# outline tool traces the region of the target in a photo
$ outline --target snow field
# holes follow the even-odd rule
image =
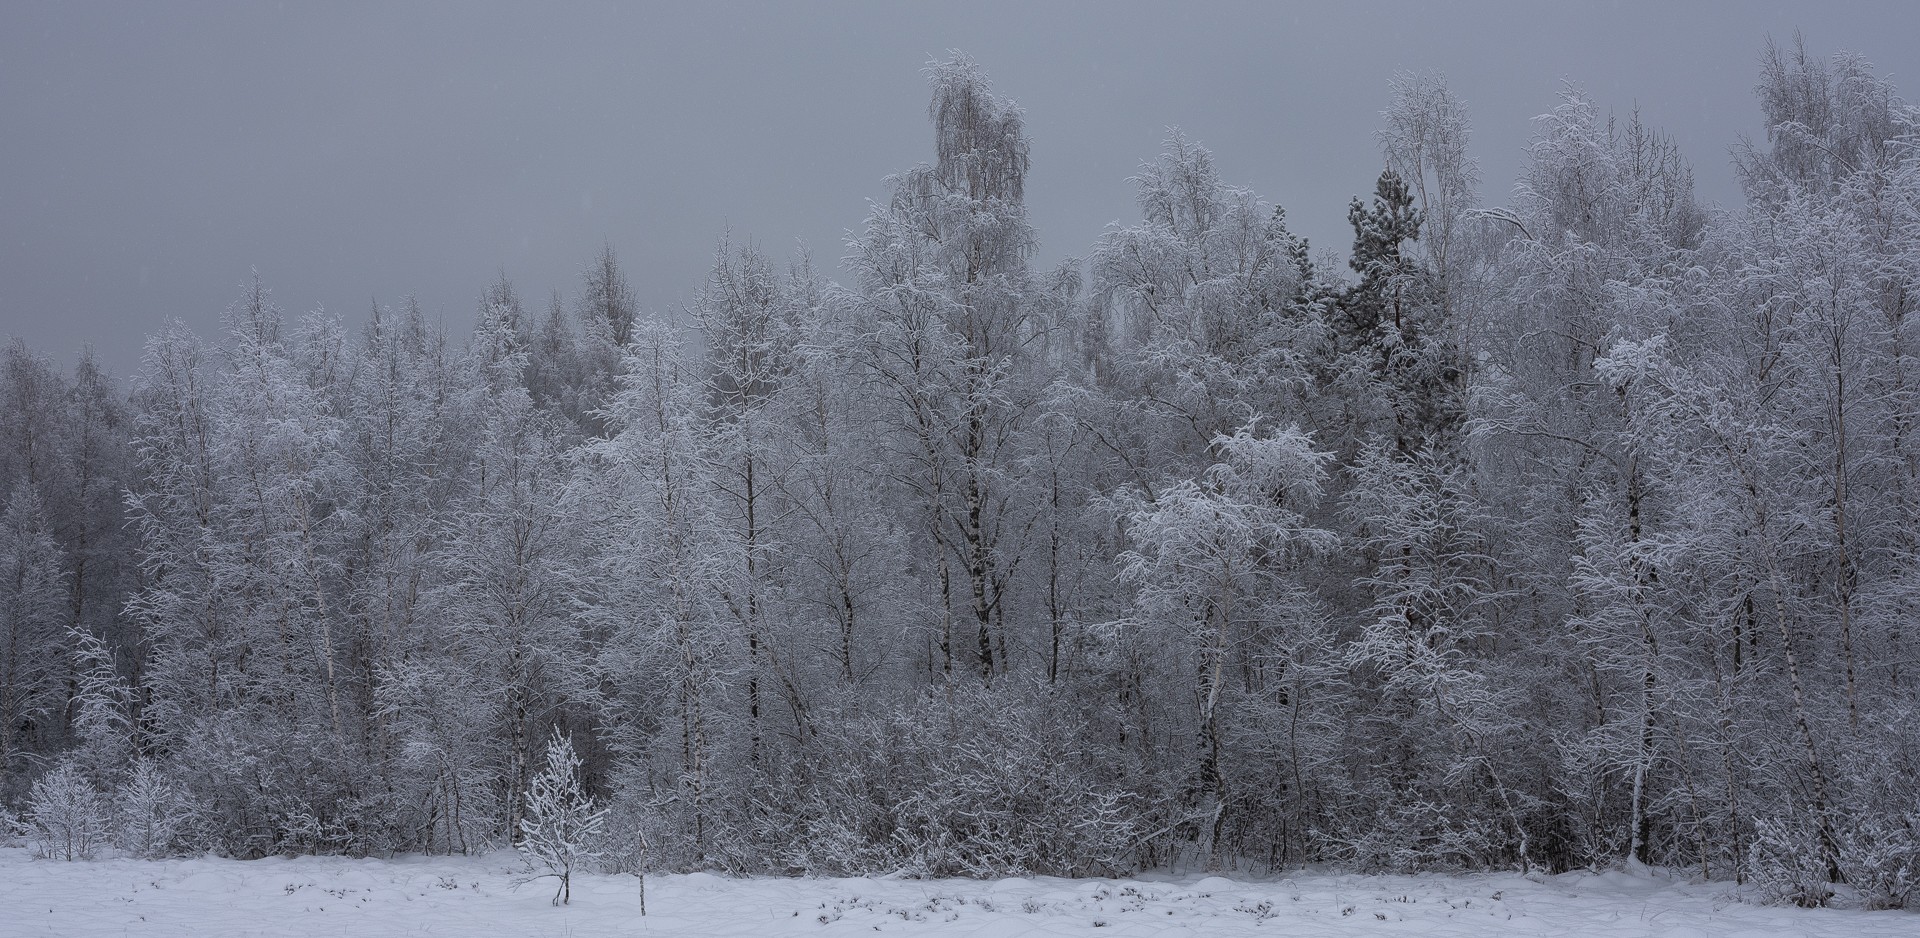
[[[551,879],[514,886],[527,874],[513,855],[356,860],[328,857],[65,863],[32,860],[25,848],[0,849],[0,937],[191,936],[554,936],[746,936],[900,934],[1018,938],[1022,936],[1259,935],[1554,936],[1732,938],[1791,936],[1866,938],[1920,935],[1920,917],[1910,913],[1765,907],[1741,901],[1731,886],[1580,872],[1533,881],[1515,874],[1391,876],[1303,875],[1257,882],[1197,877],[1125,880],[728,879],[708,874],[650,876],[647,917],[641,918],[638,882],[630,876],[576,875],[569,907],[550,906]]]

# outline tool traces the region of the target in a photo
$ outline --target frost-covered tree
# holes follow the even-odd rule
[[[1357,786],[1378,808],[1348,842],[1354,859],[1368,866],[1411,867],[1513,857],[1523,866],[1532,863],[1524,815],[1530,799],[1509,780],[1525,763],[1519,747],[1524,727],[1522,699],[1481,652],[1497,638],[1504,596],[1502,571],[1490,545],[1498,530],[1458,475],[1429,448],[1408,456],[1381,438],[1361,453],[1344,509],[1371,572],[1360,583],[1372,601],[1344,656],[1366,690],[1379,696],[1366,713],[1355,756],[1364,763],[1392,754],[1393,770],[1367,773]],[[1490,814],[1505,823],[1493,831],[1482,826]]]
[[[1092,304],[1086,350],[1096,358],[1092,378],[1102,392],[1081,405],[1106,448],[1132,464],[1136,484],[1174,467],[1195,473],[1206,464],[1212,439],[1241,425],[1251,414],[1300,410],[1312,363],[1327,340],[1312,301],[1317,286],[1304,241],[1287,230],[1283,211],[1220,179],[1209,150],[1176,133],[1158,158],[1143,165],[1134,179],[1142,222],[1104,232],[1091,259]]]
[[[149,759],[135,759],[127,773],[127,778],[114,792],[112,797],[113,843],[126,854],[143,859],[156,859],[173,855],[181,838],[194,818],[191,804],[159,764]]]
[[[1194,745],[1178,751],[1193,753],[1190,786],[1198,852],[1210,868],[1219,861],[1216,849],[1234,792],[1230,791],[1228,729],[1233,719],[1232,672],[1263,648],[1301,642],[1300,629],[1311,628],[1311,603],[1293,576],[1299,564],[1333,545],[1332,533],[1310,526],[1304,513],[1320,498],[1328,455],[1313,448],[1310,438],[1294,428],[1262,435],[1252,424],[1214,440],[1221,458],[1199,479],[1174,481],[1149,498],[1134,496],[1123,521],[1132,546],[1121,558],[1123,578],[1137,589],[1137,615],[1121,627],[1145,633],[1133,640],[1166,651],[1177,648],[1192,678]]]
[[[776,401],[795,369],[794,344],[799,335],[799,308],[791,297],[795,286],[783,282],[765,256],[749,246],[736,252],[723,240],[706,287],[691,308],[706,348],[705,377],[707,457],[704,471],[713,489],[714,521],[725,525],[726,554],[734,561],[724,575],[725,600],[746,642],[745,688],[752,758],[758,759],[766,708],[763,684],[778,670],[786,668],[785,686],[794,687],[793,663],[779,662],[780,649],[770,647],[769,625],[784,618],[784,603],[774,585],[787,579],[778,566],[776,522],[781,509],[774,496],[792,458],[786,445]],[[797,720],[805,706],[790,700],[788,708]]]
[[[1009,654],[1024,611],[1013,597],[1030,507],[1022,497],[1023,469],[1016,443],[1029,425],[1038,388],[1028,347],[1049,328],[1045,292],[1027,270],[1035,239],[1023,205],[1030,151],[1019,107],[995,94],[978,64],[963,55],[930,66],[936,159],[891,179],[889,199],[874,207],[847,260],[857,278],[868,324],[868,369],[889,405],[897,489],[911,503],[922,537],[917,557],[936,620],[939,670],[972,672],[986,681],[1010,668]]]
[[[1436,73],[1417,74],[1402,72],[1390,79],[1391,101],[1382,114],[1386,126],[1376,134],[1390,168],[1408,185],[1425,230],[1416,247],[1425,254],[1442,320],[1449,320],[1459,311],[1461,290],[1469,285],[1463,266],[1480,183],[1479,167],[1468,151],[1471,127],[1465,104],[1450,89],[1444,76]]]
[[[516,847],[529,864],[547,871],[539,877],[555,877],[559,883],[551,904],[569,904],[572,874],[588,867],[601,856],[598,841],[607,811],[597,806],[585,789],[580,770],[582,764],[569,739],[557,731],[548,740],[543,767],[529,780],[525,815]]]
[[[23,816],[37,845],[37,855],[46,859],[66,861],[91,860],[98,849],[108,843],[108,819],[107,806],[94,786],[75,765],[63,763],[48,770],[36,779]]]
[[[1447,319],[1450,305],[1438,291],[1434,271],[1411,251],[1426,219],[1406,181],[1391,166],[1379,175],[1371,202],[1354,199],[1348,211],[1354,238],[1349,264],[1359,279],[1341,294],[1330,318],[1340,357],[1335,367],[1349,393],[1370,401],[1371,408],[1353,410],[1363,431],[1390,433],[1402,453],[1410,454],[1426,446],[1448,447],[1462,419],[1462,367],[1457,330]]]
[[[517,840],[535,760],[538,731],[572,708],[588,707],[594,695],[590,674],[591,653],[575,613],[579,577],[576,533],[565,502],[567,473],[561,417],[535,407],[521,380],[526,354],[514,351],[493,359],[484,345],[466,364],[470,369],[463,409],[478,430],[472,483],[442,514],[441,548],[434,553],[438,576],[429,646],[448,660],[422,665],[462,679],[458,687],[430,689],[447,710],[434,717],[445,730],[479,731],[480,738],[449,738],[443,764],[449,780],[467,772],[462,763],[476,759],[487,767],[482,775],[505,814],[498,819],[508,839]]]
[[[13,775],[23,764],[21,756],[38,748],[35,737],[56,735],[51,726],[61,722],[62,691],[68,672],[62,649],[68,610],[64,601],[60,552],[51,535],[38,498],[30,487],[15,491],[0,518],[0,791],[5,791]]]
[[[645,321],[626,350],[620,389],[604,413],[612,434],[589,445],[575,498],[588,522],[582,530],[596,557],[592,606],[586,617],[603,639],[593,661],[594,673],[607,690],[606,742],[616,757],[616,793],[628,806],[661,829],[659,841],[672,860],[701,865],[721,861],[739,847],[732,836],[741,826],[747,791],[727,783],[749,776],[752,734],[742,673],[748,648],[737,616],[727,607],[727,586],[736,582],[741,561],[716,514],[700,398],[701,384],[668,327]]]

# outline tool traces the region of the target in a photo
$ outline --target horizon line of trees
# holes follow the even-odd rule
[[[541,752],[563,737],[607,813],[600,855],[634,867],[764,872],[1089,875],[1182,865],[1264,869],[1330,862],[1362,871],[1656,864],[1763,883],[1781,900],[1901,906],[1920,875],[1920,728],[1914,654],[1920,594],[1920,335],[1920,115],[1860,58],[1768,44],[1757,89],[1765,134],[1736,148],[1744,205],[1703,207],[1671,139],[1570,89],[1539,123],[1508,205],[1481,206],[1466,109],[1436,74],[1394,76],[1378,139],[1386,169],[1351,207],[1348,257],[1313,252],[1277,207],[1218,178],[1210,152],[1176,132],[1135,177],[1139,215],[1054,271],[1033,269],[1024,117],[964,55],[930,66],[934,160],[888,179],[831,282],[812,263],[721,240],[705,284],[681,320],[643,316],[611,247],[586,266],[578,295],[532,308],[504,275],[485,290],[471,334],[447,335],[410,304],[376,308],[359,331],[321,314],[287,318],[257,281],[229,311],[217,342],[167,325],[125,394],[86,356],[68,373],[16,341],[0,353],[0,800],[29,820],[58,808],[136,855],[479,851],[518,842]]]

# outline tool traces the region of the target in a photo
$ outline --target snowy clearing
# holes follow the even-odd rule
[[[343,936],[430,935],[575,936],[630,935],[749,936],[881,933],[987,936],[1133,935],[1369,935],[1824,936],[1912,936],[1920,927],[1914,914],[1764,907],[1738,901],[1728,883],[1699,885],[1613,874],[1568,874],[1536,882],[1513,874],[1397,876],[1304,875],[1257,883],[1195,877],[1153,880],[1062,880],[727,879],[705,874],[650,877],[648,917],[642,918],[633,877],[578,875],[570,907],[550,907],[551,880],[514,887],[522,869],[509,853],[476,858],[196,860],[156,862],[117,860],[70,864],[31,860],[26,849],[0,849],[0,934],[7,936]]]

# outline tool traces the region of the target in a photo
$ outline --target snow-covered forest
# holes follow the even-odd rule
[[[640,310],[613,247],[589,260],[570,295],[523,296],[503,274],[456,329],[403,302],[354,322],[280,310],[260,282],[240,292],[217,336],[161,325],[125,380],[9,344],[0,372],[0,804],[48,853],[145,855],[483,853],[552,826],[547,752],[571,747],[599,833],[582,857],[611,870],[1110,876],[1170,868],[1268,871],[1318,863],[1358,872],[1664,865],[1818,905],[1842,889],[1868,906],[1902,905],[1920,874],[1920,116],[1867,62],[1784,46],[1764,50],[1751,140],[1735,145],[1743,204],[1697,202],[1687,159],[1664,133],[1571,87],[1537,123],[1523,172],[1499,204],[1484,204],[1466,107],[1436,74],[1403,74],[1381,88],[1380,169],[1356,167],[1350,244],[1308,246],[1279,207],[1219,176],[1202,142],[1175,134],[1139,165],[1136,208],[1065,265],[1039,270],[1023,200],[1030,159],[1023,113],[965,56],[931,65],[928,161],[891,178],[843,244],[785,257],[724,236],[689,309]]]

